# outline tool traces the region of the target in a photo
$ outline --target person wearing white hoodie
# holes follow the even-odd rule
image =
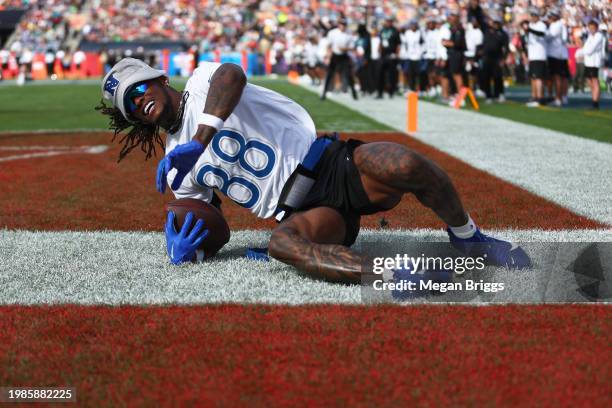
[[[578,52],[584,59],[585,71],[585,76],[590,87],[592,95],[592,103],[594,109],[599,109],[600,90],[599,79],[599,68],[601,67],[604,60],[604,49],[605,37],[598,29],[598,22],[592,19],[588,24],[588,28],[589,34],[587,39],[583,46]]]

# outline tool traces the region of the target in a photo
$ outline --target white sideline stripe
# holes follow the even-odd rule
[[[230,243],[214,258],[202,264],[175,267],[168,263],[163,233],[127,232],[42,232],[0,229],[0,304],[48,304],[117,305],[238,303],[305,304],[321,303],[362,304],[360,287],[334,284],[314,280],[299,274],[295,269],[276,261],[267,263],[247,260],[243,257],[246,247],[266,247],[270,231],[234,231]],[[499,268],[487,268],[487,273],[494,279],[503,279],[508,285],[508,296],[517,296],[519,300],[506,300],[525,303],[524,294],[543,289],[542,285],[555,285],[554,290],[569,292],[559,294],[560,302],[574,302],[575,288],[570,288],[566,282],[550,278],[551,272],[543,269],[538,273],[509,271]],[[402,242],[442,242],[448,240],[443,230],[415,230],[383,231],[363,230],[354,249],[392,250],[402,254]],[[540,242],[612,242],[612,229],[606,230],[574,230],[568,231],[516,230],[491,231],[495,236],[523,243],[535,242],[534,256]],[[488,304],[492,299],[484,296],[470,300],[470,304]],[[537,278],[545,272],[549,278],[543,283]]]
[[[17,160],[37,158],[48,157],[70,154],[100,154],[108,150],[108,146],[104,145],[99,145],[95,146],[86,146],[67,148],[62,146],[52,147],[54,146],[44,147],[44,149],[49,151],[26,154],[3,157],[0,157],[0,162],[5,162]],[[0,146],[0,151],[37,150],[38,148],[43,149],[42,147],[33,146],[28,149],[4,149]]]
[[[24,145],[22,146],[0,146],[0,151],[25,151],[38,150],[55,151],[78,150],[88,149],[94,147],[102,147],[107,148],[107,145],[89,146],[64,146],[48,145],[46,146],[42,145],[38,146],[30,145]]]
[[[76,128],[66,129],[50,128],[48,129],[43,129],[21,130],[0,130],[0,137],[6,135],[32,134],[58,133],[65,133],[69,134],[76,133],[81,133],[92,132],[90,133],[99,132],[112,132],[107,128]]]
[[[587,217],[607,224],[612,225],[612,183],[609,176],[612,172],[612,144],[600,142],[542,128],[474,112],[455,109],[419,100],[418,113],[418,131],[414,137],[447,153],[467,163]],[[335,95],[332,100],[402,132],[406,130],[406,100],[401,97],[379,100],[365,98],[355,101],[346,94]],[[305,86],[309,90],[317,92],[316,88]]]

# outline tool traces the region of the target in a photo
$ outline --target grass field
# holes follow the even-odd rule
[[[504,104],[485,105],[481,100],[480,109],[481,113],[529,124],[536,126],[583,137],[608,143],[612,143],[612,110],[593,111],[588,109],[556,108],[551,107],[529,108],[520,103],[508,101]]]
[[[106,129],[108,120],[93,109],[100,101],[100,86],[96,84],[71,84],[65,85],[59,84],[36,85],[22,87],[8,86],[0,88],[0,121],[0,131],[55,129]],[[316,95],[288,83],[284,80],[260,80],[255,82],[282,93],[287,94],[307,109],[313,118],[318,129],[334,131],[365,131],[390,130],[387,126],[361,115],[354,115],[346,108],[334,103],[320,104]],[[178,89],[184,88],[184,81],[174,81],[173,85]]]
[[[484,99],[478,99],[480,113],[536,126],[603,142],[612,143],[612,110],[605,110],[595,111],[587,109],[567,108],[557,108],[545,106],[537,108],[527,108],[525,104],[509,100],[504,103],[486,104]],[[473,110],[469,101],[466,105],[466,109]],[[436,100],[429,98],[424,99],[435,103]]]

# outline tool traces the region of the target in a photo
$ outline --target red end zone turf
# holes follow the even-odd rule
[[[32,307],[10,306],[0,308],[0,384],[4,386],[74,386],[80,405],[135,406],[184,405],[221,406],[465,406],[610,406],[612,402],[610,385],[612,350],[610,346],[611,316],[608,306],[513,306],[467,307],[458,306],[380,307],[321,306],[291,307],[226,305],[198,307]]]
[[[143,153],[136,148],[120,165],[116,163],[119,147],[116,143],[104,154],[71,154],[35,159],[24,159],[0,163],[0,227],[17,229],[60,230],[138,230],[161,231],[164,222],[163,205],[174,198],[168,191],[164,197],[155,191],[155,171],[158,159],[145,162]],[[585,218],[509,183],[474,168],[446,154],[402,134],[390,133],[361,133],[342,135],[368,141],[393,141],[406,144],[437,162],[449,173],[472,216],[483,228],[537,228],[546,229],[599,228],[601,224]],[[407,196],[397,208],[386,213],[362,218],[362,227],[378,227],[382,215],[389,221],[389,228],[444,227],[432,212],[423,208],[414,198]],[[0,136],[0,146],[38,146],[56,146],[111,145],[111,134],[104,132],[81,134],[25,134]],[[250,212],[223,198],[223,209],[231,229],[268,229],[276,226],[272,220],[256,220]]]

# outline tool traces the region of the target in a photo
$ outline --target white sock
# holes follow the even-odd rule
[[[471,238],[475,233],[477,229],[476,224],[468,214],[468,221],[465,225],[457,227],[449,226],[450,229],[458,238],[465,239]]]

